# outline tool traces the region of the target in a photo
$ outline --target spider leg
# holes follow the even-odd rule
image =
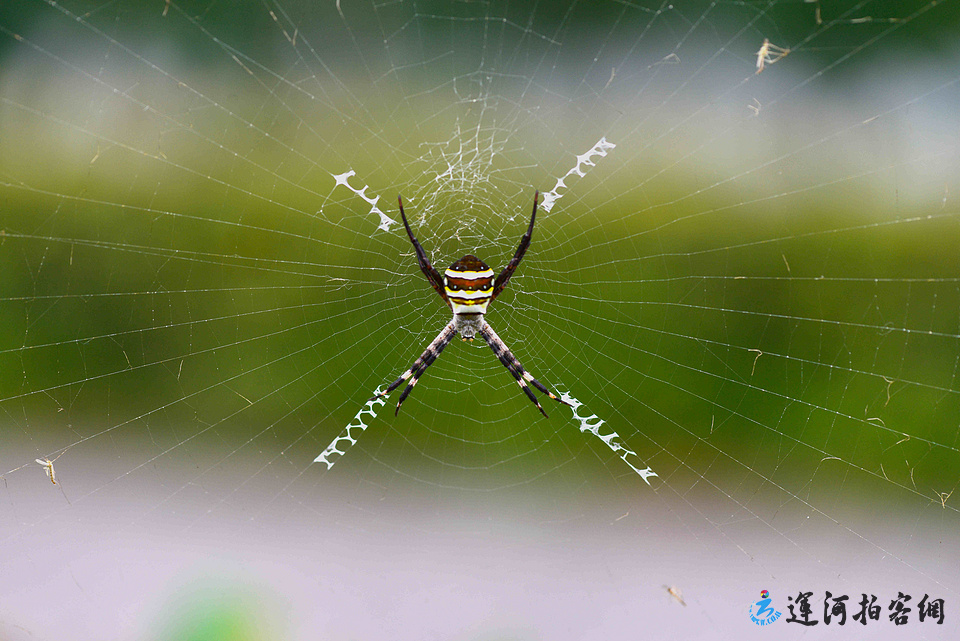
[[[395,417],[398,413],[401,405],[410,393],[421,375],[436,359],[457,333],[456,324],[452,320],[427,347],[421,356],[417,358],[413,365],[407,370],[385,390],[374,396],[370,400],[387,396],[404,382],[411,380],[400,396],[395,412]]]
[[[562,400],[525,370],[518,360],[491,327],[486,322],[479,333],[486,341],[500,361],[512,374],[521,388],[543,415],[547,416],[540,403],[527,384],[528,382],[558,402],[569,406],[570,404]]]
[[[536,191],[534,200],[532,216],[528,229],[522,238],[515,254],[509,263],[497,277],[494,284],[493,292],[491,298],[491,302],[499,295],[506,286],[530,245],[538,205],[539,191]]]
[[[435,290],[451,308],[452,307],[444,290],[444,282],[442,277],[439,273],[432,265],[427,257],[426,253],[412,232],[405,215],[402,203],[402,198],[398,195],[399,208],[405,228],[415,250],[419,267]]]

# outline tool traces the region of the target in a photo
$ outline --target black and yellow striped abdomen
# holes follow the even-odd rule
[[[485,314],[493,292],[494,273],[483,261],[472,255],[467,255],[457,261],[446,270],[444,276],[444,286],[446,295],[452,306],[454,314]]]

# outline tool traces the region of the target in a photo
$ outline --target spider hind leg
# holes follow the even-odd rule
[[[535,395],[527,384],[528,382],[558,402],[569,406],[570,404],[558,397],[524,369],[518,360],[500,338],[489,325],[485,324],[479,333],[486,341],[500,361],[514,377],[518,384],[527,396],[544,416],[548,417]]]
[[[405,381],[410,381],[400,396],[394,415],[398,415],[400,407],[424,372],[436,359],[457,333],[456,325],[452,320],[427,347],[410,368],[406,371],[385,390],[373,396],[370,400],[386,397]]]
[[[540,382],[523,369],[523,377],[535,387],[553,399],[562,404],[573,407],[572,405],[558,397]]]

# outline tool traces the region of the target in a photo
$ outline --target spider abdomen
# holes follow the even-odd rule
[[[484,262],[472,255],[467,255],[457,261],[446,270],[444,276],[444,284],[445,292],[455,315],[462,315],[484,314],[491,299],[493,290],[494,273]]]

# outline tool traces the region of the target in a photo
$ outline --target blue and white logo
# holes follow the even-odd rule
[[[758,626],[765,626],[773,623],[781,617],[782,613],[774,609],[771,605],[772,599],[770,598],[768,590],[761,590],[760,594],[761,598],[750,605],[749,610],[750,619]]]

